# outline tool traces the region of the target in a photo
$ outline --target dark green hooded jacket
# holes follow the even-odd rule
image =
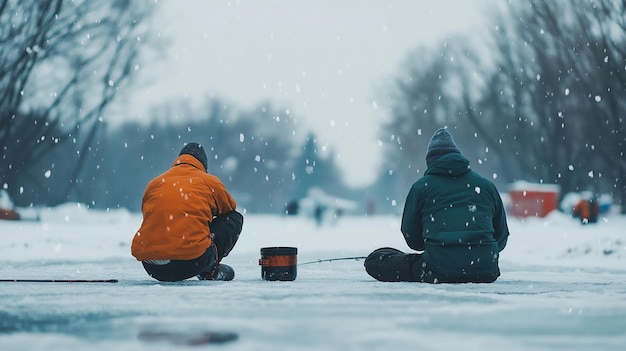
[[[448,153],[435,160],[426,171],[424,176],[414,183],[407,197],[403,214],[401,230],[409,247],[423,252],[426,274],[423,280],[434,282],[493,282],[500,274],[498,263],[499,253],[505,247],[509,233],[501,197],[492,182],[482,177],[470,169],[468,160],[459,153]]]

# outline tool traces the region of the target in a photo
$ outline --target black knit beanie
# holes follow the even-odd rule
[[[441,156],[450,153],[460,153],[450,133],[444,128],[440,128],[432,136],[427,149],[426,158],[427,166],[430,167],[432,163]]]
[[[205,169],[208,170],[208,162],[206,154],[203,148],[200,144],[193,142],[186,144],[182,149],[179,154],[179,156],[184,154],[188,154],[194,157],[201,162]]]

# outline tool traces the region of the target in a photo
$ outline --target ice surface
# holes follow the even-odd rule
[[[548,218],[509,219],[511,238],[501,257],[502,277],[492,284],[462,284],[440,285],[376,282],[365,273],[361,261],[351,260],[299,265],[297,280],[290,282],[262,281],[258,264],[259,248],[267,246],[297,246],[299,262],[338,257],[366,255],[377,247],[390,246],[409,251],[399,231],[400,218],[395,216],[347,217],[318,228],[312,219],[262,215],[246,215],[243,232],[235,249],[224,261],[236,269],[236,279],[231,282],[211,282],[191,280],[180,283],[160,283],[149,278],[130,254],[130,241],[141,220],[140,216],[122,211],[90,211],[74,204],[41,211],[39,222],[0,222],[0,279],[119,279],[119,283],[0,283],[0,350],[159,350],[184,349],[188,346],[145,342],[137,338],[142,331],[236,331],[240,339],[231,343],[208,348],[231,350],[502,350],[624,350],[626,341],[626,216],[610,215],[594,225],[583,226],[562,213],[553,213]]]

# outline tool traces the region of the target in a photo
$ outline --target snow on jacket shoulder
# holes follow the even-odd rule
[[[153,260],[190,260],[199,257],[212,244],[209,226],[215,216],[222,215],[236,209],[236,203],[218,178],[206,172],[204,166],[197,159],[190,155],[184,154],[176,159],[170,169],[149,182],[144,193],[142,205],[143,222],[133,239],[131,250],[133,255],[138,261]]]

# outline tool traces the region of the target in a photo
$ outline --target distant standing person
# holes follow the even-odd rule
[[[241,232],[243,224],[243,217],[236,209],[236,203],[220,180],[207,172],[207,156],[202,146],[197,143],[188,143],[182,149],[170,169],[150,181],[146,188],[142,202],[143,222],[133,238],[131,249],[133,256],[140,261],[148,274],[159,281],[180,281],[196,276],[202,280],[234,280],[234,271],[231,267],[220,262],[233,248]]]
[[[469,162],[460,152],[452,137],[444,128],[436,130],[429,143],[426,156],[427,169],[424,175],[412,185],[407,197],[402,218],[401,230],[409,247],[422,253],[407,253],[391,248],[377,249],[368,256],[364,263],[367,273],[378,280],[390,282],[403,281],[435,283],[463,283],[467,282],[488,283],[495,281],[500,274],[498,261],[500,252],[505,248],[509,233],[503,204],[500,195],[492,182],[482,177],[470,169]]]

